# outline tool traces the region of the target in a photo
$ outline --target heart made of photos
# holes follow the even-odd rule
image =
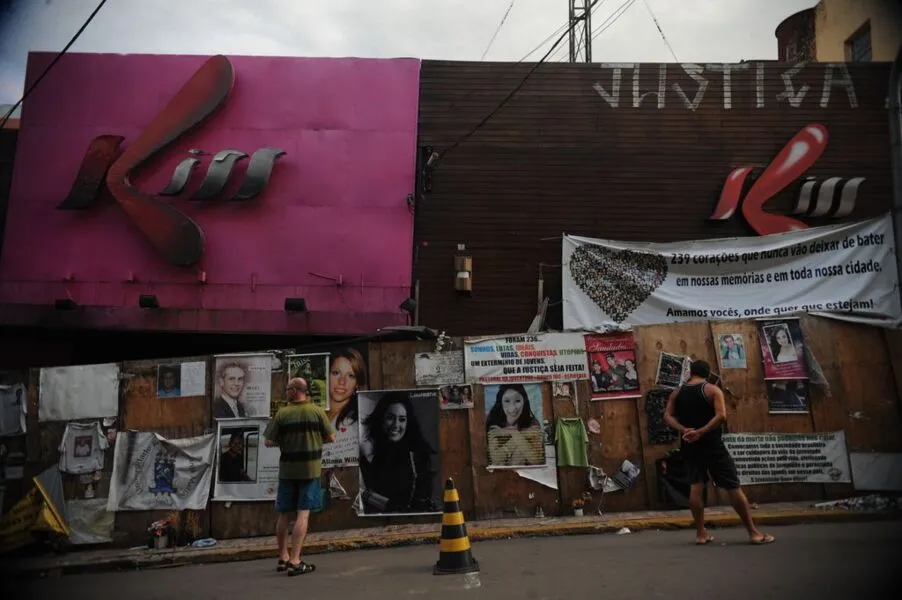
[[[570,257],[569,267],[572,278],[580,289],[585,293],[608,315],[618,323],[622,323],[626,319],[663,284],[667,276],[668,270],[667,259],[659,254],[622,250],[613,250],[605,247],[585,245],[577,248]]]

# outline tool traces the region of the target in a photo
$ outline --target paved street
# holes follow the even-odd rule
[[[579,598],[609,598],[618,600],[664,598],[686,600],[694,598],[742,600],[898,598],[898,557],[902,555],[902,522],[774,527],[767,530],[778,538],[774,545],[756,547],[748,545],[742,529],[712,530],[717,540],[709,546],[694,547],[692,531],[644,532],[626,535],[603,535],[510,540],[474,544],[473,550],[482,567],[477,587],[464,576],[433,576],[430,571],[439,553],[433,545],[310,556],[318,571],[291,579],[274,571],[274,560],[91,575],[79,575],[22,583],[15,597],[54,600],[141,600],[185,598],[204,600],[258,597],[270,599],[301,597],[312,599],[396,599],[408,597],[561,600]]]

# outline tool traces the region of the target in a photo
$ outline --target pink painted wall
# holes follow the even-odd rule
[[[278,159],[266,190],[251,202],[195,202],[182,197],[167,199],[197,222],[205,233],[205,253],[195,268],[173,267],[160,258],[112,200],[85,211],[65,211],[55,208],[69,192],[89,142],[99,134],[125,135],[124,148],[208,58],[193,56],[69,54],[60,61],[24,105],[0,269],[0,303],[50,304],[68,295],[82,306],[136,307],[139,294],[156,294],[163,308],[282,311],[285,297],[306,297],[308,310],[352,313],[400,313],[398,306],[410,293],[413,222],[405,197],[414,191],[419,61],[411,59],[383,60],[250,57],[229,57],[235,69],[235,85],[223,108],[140,171],[138,187],[151,193],[164,189],[175,166],[195,147],[210,153],[233,147],[248,154],[270,145],[288,152]],[[28,86],[53,58],[49,53],[34,53],[28,58]],[[197,188],[211,157],[206,156],[195,170],[186,194]],[[238,180],[249,159],[242,160],[233,177]],[[343,280],[342,287],[313,273]],[[206,272],[206,283],[198,283],[197,269]]]

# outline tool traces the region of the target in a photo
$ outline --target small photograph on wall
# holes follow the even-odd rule
[[[173,398],[182,397],[181,386],[181,364],[168,364],[166,365],[159,365],[157,369],[157,398]]]
[[[772,380],[766,382],[769,413],[774,414],[807,414],[809,410],[809,388],[807,380]]]
[[[157,366],[157,399],[206,396],[206,363],[202,361],[190,362],[163,364]]]
[[[269,417],[271,413],[272,358],[268,352],[264,354],[229,355],[217,356],[215,362],[213,413],[214,419],[261,417]]]
[[[216,483],[255,483],[257,479],[258,452],[261,442],[258,426],[225,426],[221,425],[218,443],[218,459]]]
[[[439,455],[439,431],[440,413],[437,389],[417,390],[361,391],[358,396],[360,422],[359,429],[359,456],[360,516],[437,514],[441,512],[443,494]]]
[[[592,393],[591,400],[595,401],[609,399],[640,397],[635,343],[632,333],[626,333],[594,334],[584,336],[584,340],[587,356]]]
[[[799,318],[786,318],[777,320],[766,320],[758,321],[758,332],[765,379],[808,379],[808,371],[804,353],[804,341]]]
[[[554,401],[566,400],[571,402],[578,415],[579,411],[579,402],[575,382],[552,382],[552,397]]]
[[[746,351],[742,334],[736,333],[727,333],[719,336],[718,351],[718,355],[721,369],[747,369]]]
[[[544,466],[545,460],[544,434],[542,424],[544,420],[541,383],[521,384],[489,385],[484,387],[484,399],[486,414],[488,468],[515,468]]]
[[[325,353],[317,354],[295,354],[287,356],[288,372],[288,378],[300,377],[306,380],[308,385],[308,395],[311,401],[328,412],[329,408],[329,391],[328,387],[329,361],[329,354]],[[274,403],[272,415],[285,403]]]
[[[679,387],[688,379],[689,373],[689,359],[685,357],[664,352],[660,352],[656,378],[656,385],[669,388],[675,388]]]
[[[473,408],[472,385],[445,385],[440,388],[441,408],[444,410],[467,409]]]

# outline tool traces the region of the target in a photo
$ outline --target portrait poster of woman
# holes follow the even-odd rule
[[[359,416],[359,481],[360,491],[359,516],[436,514],[441,512],[443,495],[439,451],[439,398],[437,389],[420,389],[359,392],[358,396]]]
[[[545,465],[545,454],[543,424],[543,401],[541,383],[490,385],[484,387],[484,399],[486,414],[486,424],[488,468],[508,468],[539,467]]]
[[[341,347],[329,353],[327,384],[329,407],[327,414],[336,432],[336,441],[323,445],[322,465],[324,469],[358,466],[359,452],[359,417],[358,394],[367,389],[368,377],[366,345],[362,344],[355,347]]]
[[[805,379],[809,377],[804,351],[804,341],[799,318],[784,318],[780,319],[758,321],[758,332],[765,380]]]

